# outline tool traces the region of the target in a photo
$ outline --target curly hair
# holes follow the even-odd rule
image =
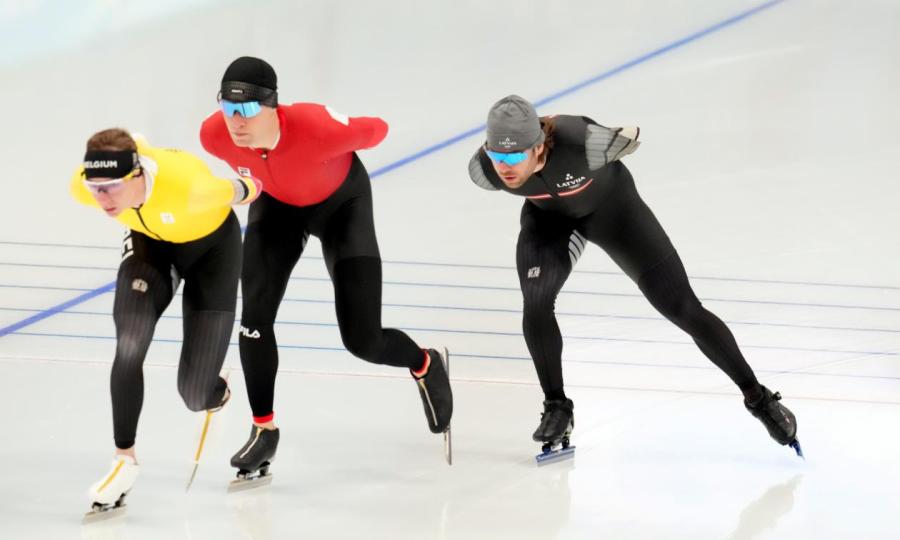
[[[551,116],[546,117],[541,117],[540,122],[541,128],[545,135],[545,139],[543,143],[544,147],[541,153],[538,157],[539,161],[545,160],[547,155],[554,145],[554,141],[553,137],[555,129],[555,119]]]

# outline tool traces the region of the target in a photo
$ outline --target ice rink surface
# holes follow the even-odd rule
[[[898,173],[900,169],[900,5],[893,0],[679,1],[479,1],[157,2],[4,2],[1,9],[4,199],[0,220],[0,460],[6,465],[0,489],[0,538],[243,539],[318,538],[551,539],[889,539],[900,531],[900,227]],[[244,443],[250,417],[235,338],[227,359],[235,396],[214,422],[196,482],[184,493],[203,415],[185,410],[174,385],[181,336],[180,295],[161,319],[145,367],[146,390],[137,448],[142,469],[124,521],[82,529],[86,488],[105,472],[113,449],[107,380],[114,351],[111,286],[119,258],[120,225],[70,200],[66,185],[92,132],[115,125],[145,134],[153,144],[195,151],[223,176],[227,167],[202,151],[197,135],[202,119],[214,110],[220,74],[231,60],[246,53],[268,59],[279,73],[281,102],[314,101],[351,115],[383,116],[392,128],[384,144],[360,154],[373,176],[376,222],[384,265],[384,324],[406,330],[421,345],[450,347],[455,401],[453,466],[443,463],[441,437],[428,433],[416,389],[405,371],[367,364],[342,349],[319,243],[313,240],[294,273],[276,326],[282,350],[275,406],[282,436],[270,488],[229,496],[229,456]],[[679,330],[660,317],[600,249],[590,247],[558,299],[557,310],[565,341],[564,374],[576,411],[575,460],[536,468],[530,435],[538,422],[542,396],[521,333],[521,300],[513,262],[521,199],[476,188],[467,177],[467,161],[485,137],[480,127],[492,102],[512,92],[541,103],[539,113],[584,114],[607,126],[639,125],[644,145],[626,160],[640,191],[676,244],[701,301],[728,324],[762,382],[779,391],[797,416],[806,462],[774,443],[743,408],[739,393]]]

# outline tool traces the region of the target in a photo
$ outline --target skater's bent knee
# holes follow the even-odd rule
[[[206,410],[209,406],[212,395],[212,391],[202,392],[194,391],[182,388],[178,388],[187,408],[192,411],[196,412]]]
[[[184,396],[184,400],[185,404],[190,411],[197,412],[202,411],[206,409],[205,404],[205,400],[197,399],[192,397]]]
[[[377,363],[379,358],[381,348],[379,339],[377,339],[377,335],[370,334],[366,335],[355,334],[348,336],[342,338],[345,347],[350,353],[359,358],[370,362]]]

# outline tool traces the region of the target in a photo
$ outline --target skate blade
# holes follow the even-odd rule
[[[204,448],[206,438],[208,434],[214,412],[211,410],[207,410],[205,416],[203,425],[197,449],[195,453],[192,472],[187,482],[185,490],[188,493],[195,479],[197,474],[201,456]],[[225,379],[227,383],[227,374]]]
[[[448,465],[452,465],[452,444],[451,427],[450,426],[443,432],[444,440],[444,451],[445,459]]]
[[[445,459],[448,465],[452,465],[452,440],[451,427],[449,423],[447,428],[444,432],[444,447]],[[444,365],[445,370],[449,380],[450,370],[449,365],[450,357],[448,348],[444,346],[441,360]]]
[[[124,517],[126,511],[126,507],[124,504],[104,510],[91,510],[85,514],[82,521],[82,525],[87,525],[105,522],[119,518]]]
[[[803,453],[802,448],[799,443],[799,441],[795,439],[792,443],[788,445],[795,451],[798,456],[805,460],[805,457]]]
[[[538,466],[542,466],[548,464],[566,460],[574,457],[575,446],[570,446],[566,448],[560,448],[541,453],[535,456],[535,459]]]
[[[186,490],[184,491],[188,492],[189,491],[196,476],[198,469],[199,463],[195,463],[191,474],[186,486]]]
[[[234,493],[267,486],[271,484],[273,476],[272,474],[265,474],[267,475],[257,476],[253,478],[241,479],[237,479],[230,482],[226,492],[230,493]]]

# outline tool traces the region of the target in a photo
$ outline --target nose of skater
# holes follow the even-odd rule
[[[252,119],[246,118],[239,114],[235,114],[232,116],[225,115],[225,119],[228,130],[231,135],[234,142],[240,146],[246,146],[253,142],[253,138],[254,130],[251,124]]]
[[[229,128],[232,132],[246,129],[248,123],[248,119],[241,115],[236,113],[236,114],[229,116],[225,115],[226,122]]]
[[[501,162],[495,164],[496,169],[499,176],[508,183],[519,180],[521,166],[519,164],[515,165],[511,165]]]

